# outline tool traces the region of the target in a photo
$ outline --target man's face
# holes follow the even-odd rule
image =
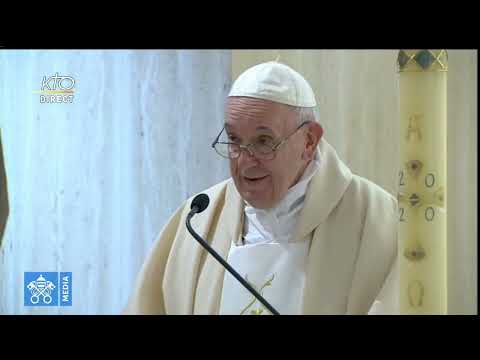
[[[274,207],[285,195],[289,188],[293,186],[301,176],[311,157],[308,150],[308,141],[304,126],[288,139],[276,152],[274,159],[270,160],[257,159],[244,149],[238,158],[230,160],[230,171],[236,187],[243,199],[247,201],[256,208],[265,209]],[[225,128],[229,141],[245,145],[259,141],[272,141],[276,144],[280,140],[294,132],[299,124],[297,119],[298,115],[289,106],[265,100],[245,97],[230,97],[227,104]]]

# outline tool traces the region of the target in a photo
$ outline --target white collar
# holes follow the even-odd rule
[[[318,149],[314,158],[306,168],[301,178],[294,186],[289,189],[284,197],[274,208],[268,209],[259,209],[255,208],[245,201],[245,218],[244,231],[245,243],[274,242],[288,242],[293,235],[300,211],[303,205],[308,186],[313,176],[320,166],[320,158]]]

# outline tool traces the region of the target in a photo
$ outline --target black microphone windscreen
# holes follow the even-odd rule
[[[203,211],[208,207],[209,203],[209,196],[203,193],[198,195],[192,200],[191,207],[192,210],[195,205],[198,209],[197,213],[201,213]]]

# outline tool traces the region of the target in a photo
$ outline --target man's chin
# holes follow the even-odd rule
[[[266,197],[265,189],[259,188],[258,190],[251,187],[246,184],[242,184],[241,180],[239,185],[236,181],[234,182],[238,192],[243,200],[247,202],[251,206],[257,209],[261,209],[266,210],[272,208],[272,201]]]
[[[245,193],[241,193],[242,198],[251,206],[257,209],[267,210],[271,208],[272,208],[272,206],[270,202],[265,199],[261,199],[255,196],[254,196],[249,192],[243,192]]]

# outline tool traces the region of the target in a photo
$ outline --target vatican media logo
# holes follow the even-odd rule
[[[41,83],[41,90],[34,93],[40,93],[40,103],[73,103],[75,88],[75,79],[70,76],[62,76],[57,73],[55,75],[48,77],[44,76]]]
[[[24,306],[72,306],[72,272],[24,272]]]

